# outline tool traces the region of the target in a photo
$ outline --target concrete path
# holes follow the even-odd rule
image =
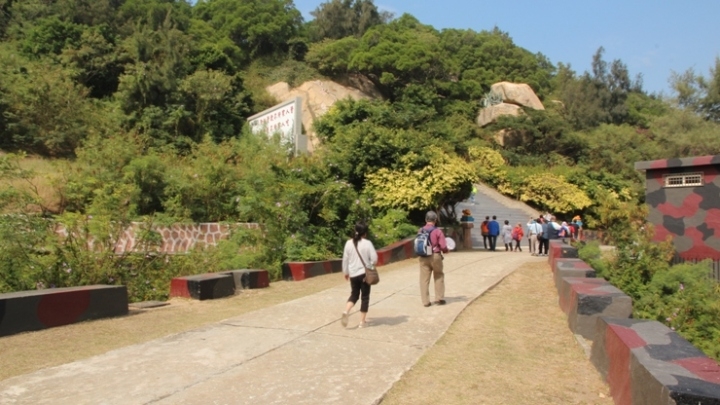
[[[0,404],[93,404],[173,404],[377,404],[392,386],[444,333],[467,305],[524,263],[544,263],[546,259],[532,257],[526,253],[472,251],[447,254],[445,261],[447,305],[423,307],[419,297],[417,260],[409,260],[404,268],[381,274],[381,282],[372,288],[368,328],[357,329],[359,314],[352,314],[347,330],[340,325],[340,314],[349,293],[349,285],[339,286],[296,300],[226,320],[216,324],[113,351],[91,358],[0,381]]]

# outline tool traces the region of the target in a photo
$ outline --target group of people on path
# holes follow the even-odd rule
[[[549,240],[569,238],[575,240],[581,236],[583,223],[580,216],[575,216],[569,225],[566,221],[558,223],[556,217],[547,212],[546,214],[537,218],[531,216],[524,228],[520,222],[514,226],[510,225],[508,220],[504,220],[504,224],[501,228],[496,216],[486,216],[481,225],[481,231],[484,249],[491,251],[496,251],[498,237],[502,237],[505,247],[505,251],[517,251],[522,252],[521,242],[526,235],[527,237],[529,253],[534,256],[548,256]]]
[[[487,215],[481,225],[481,232],[483,239],[483,244],[485,249],[491,251],[496,251],[498,237],[502,236],[502,240],[505,246],[505,251],[512,251],[516,250],[521,251],[520,242],[524,234],[522,227],[519,223],[514,227],[510,225],[508,220],[504,220],[504,225],[501,226],[497,220],[497,216],[492,216],[492,219]]]
[[[534,256],[548,256],[549,241],[555,239],[578,238],[582,231],[582,222],[579,216],[574,217],[570,225],[565,222],[558,223],[555,216],[547,213],[537,218],[531,217],[524,228],[521,222],[512,227],[507,219],[501,228],[496,216],[486,216],[481,225],[484,249],[496,252],[497,238],[501,235],[506,251],[522,251],[521,242],[523,237],[527,236],[529,253]],[[378,256],[373,244],[367,239],[368,227],[364,222],[358,222],[355,226],[353,237],[346,242],[343,253],[342,268],[346,281],[350,282],[351,292],[341,316],[342,327],[347,327],[350,312],[359,299],[361,301],[359,329],[368,326],[367,317],[371,287],[365,280],[366,267],[376,265]],[[433,254],[419,257],[419,280],[421,301],[424,308],[434,305],[445,305],[445,287],[443,267],[443,254],[449,252],[446,239],[442,230],[436,227],[438,216],[434,211],[428,211],[425,218],[426,225],[419,229],[417,233],[428,232]],[[430,302],[430,279],[434,279],[434,301]],[[462,212],[466,219],[472,218],[467,210]]]
[[[343,253],[342,264],[342,269],[346,281],[350,282],[351,292],[341,316],[341,325],[347,328],[350,312],[359,299],[361,301],[360,312],[360,321],[358,328],[367,328],[367,317],[371,287],[365,280],[365,274],[366,266],[374,266],[378,260],[378,255],[371,241],[367,240],[368,227],[364,222],[358,222],[355,226],[353,237],[346,242]],[[425,217],[426,224],[417,232],[429,232],[430,244],[432,248],[432,255],[419,258],[420,270],[419,274],[420,294],[422,305],[427,308],[433,305],[446,305],[443,265],[444,254],[449,252],[446,239],[442,230],[436,227],[438,216],[434,211],[428,211]],[[434,302],[430,301],[429,286],[431,277],[434,281]]]

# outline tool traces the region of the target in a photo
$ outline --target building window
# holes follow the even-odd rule
[[[702,186],[704,185],[703,174],[701,173],[686,173],[682,174],[664,175],[664,187],[685,187]]]

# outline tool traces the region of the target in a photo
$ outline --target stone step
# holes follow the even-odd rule
[[[474,219],[474,226],[471,232],[473,249],[483,249],[483,242],[480,227],[482,222],[486,216],[490,217],[495,216],[502,227],[506,219],[513,226],[520,222],[524,228],[530,217],[537,217],[541,214],[526,204],[503,195],[491,188],[483,184],[476,184],[477,192],[472,200],[465,201],[458,204],[456,211],[459,219],[464,209],[469,209]],[[497,244],[502,247],[502,241]]]

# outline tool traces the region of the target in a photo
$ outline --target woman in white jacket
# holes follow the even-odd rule
[[[372,267],[377,263],[378,259],[377,253],[371,241],[366,239],[368,230],[368,226],[362,222],[358,222],[355,226],[355,232],[353,238],[347,241],[344,248],[342,263],[342,268],[345,279],[350,281],[351,289],[351,294],[347,301],[345,310],[342,314],[341,322],[343,327],[347,326],[350,311],[359,299],[361,299],[360,316],[360,321],[359,328],[363,328],[367,326],[366,318],[369,306],[369,299],[371,286],[365,282],[365,266]]]

